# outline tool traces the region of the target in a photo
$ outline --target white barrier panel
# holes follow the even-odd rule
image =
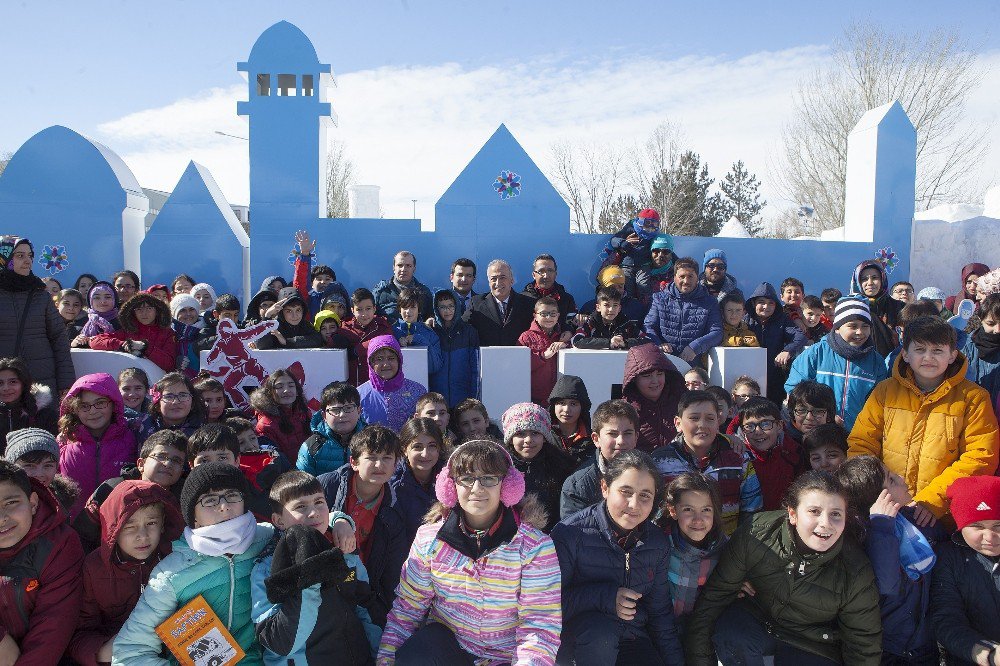
[[[403,365],[404,375],[406,378],[419,383],[425,387],[428,387],[428,352],[427,347],[402,347],[403,359]]]
[[[709,369],[710,383],[731,390],[732,385],[736,378],[742,375],[747,375],[753,378],[760,384],[763,396],[767,394],[767,353],[765,348],[759,347],[715,347],[709,351]]]
[[[481,397],[492,420],[499,422],[500,416],[513,404],[531,401],[530,366],[530,351],[527,347],[511,346],[499,346],[497,347],[481,347],[480,352]]]
[[[105,351],[85,349],[71,349],[71,356],[77,378],[87,374],[102,373],[107,373],[116,378],[120,372],[126,368],[135,367],[145,371],[152,385],[165,374],[161,368],[148,359],[137,357],[131,354],[115,351]]]
[[[252,361],[236,360],[237,369],[234,374],[233,367],[227,363],[232,357],[222,357],[210,365],[206,362],[210,351],[201,352],[201,366],[225,384],[231,402],[237,406],[247,403],[249,395],[272,371],[287,368],[302,382],[306,400],[311,410],[319,409],[319,398],[323,388],[331,382],[347,380],[347,351],[338,349],[301,349],[297,350],[250,350]]]
[[[621,387],[627,355],[627,350],[586,350],[574,348],[559,350],[558,373],[578,376],[584,381],[594,410],[601,403],[611,399],[613,394],[620,397]],[[679,357],[667,355],[667,357],[681,373],[686,372],[691,366]]]

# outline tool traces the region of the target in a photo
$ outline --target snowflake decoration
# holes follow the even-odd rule
[[[504,200],[518,196],[520,194],[521,180],[520,176],[511,171],[502,170],[493,185],[501,199]]]
[[[886,271],[887,274],[891,273],[899,263],[899,259],[898,257],[891,247],[884,247],[875,252],[874,256],[882,265]]]
[[[65,270],[69,265],[66,247],[62,245],[45,245],[42,253],[38,260],[41,265],[43,265],[50,275],[54,275]]]
[[[287,258],[288,263],[294,266],[296,258],[301,254],[298,248],[298,244],[293,244],[292,249]],[[309,257],[311,263],[315,264],[316,257],[316,253],[312,252]]]

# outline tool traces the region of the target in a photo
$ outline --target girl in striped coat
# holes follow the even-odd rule
[[[427,516],[429,523],[420,527],[402,572],[396,598],[386,624],[378,657],[378,664],[439,664],[508,663],[518,666],[554,664],[561,626],[560,567],[552,540],[541,531],[546,521],[545,511],[533,495],[524,496],[524,480],[503,448],[493,441],[475,440],[458,447],[436,480],[438,502]]]

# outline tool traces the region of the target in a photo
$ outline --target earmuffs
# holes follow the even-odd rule
[[[450,473],[450,464],[456,453],[463,447],[473,443],[485,443],[495,447],[504,454],[509,463],[509,468],[501,483],[501,490],[500,499],[503,506],[512,507],[522,500],[525,494],[525,480],[523,475],[514,465],[512,457],[507,450],[495,442],[488,440],[474,440],[457,447],[452,453],[448,462],[438,475],[435,482],[435,490],[437,499],[448,508],[453,508],[458,504],[457,486]]]

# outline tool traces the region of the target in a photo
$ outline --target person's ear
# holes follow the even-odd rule
[[[272,513],[271,518],[272,523],[278,530],[282,530],[286,529],[281,513]]]
[[[31,512],[33,516],[35,515],[37,510],[39,499],[37,492],[32,492],[29,497],[29,503],[31,507]]]
[[[789,523],[793,526],[797,524],[797,515],[795,509],[791,507],[787,507],[788,517]]]
[[[682,422],[680,416],[674,416],[674,424],[675,430],[680,431]]]
[[[600,489],[603,497],[607,500],[609,493],[609,488],[604,478],[600,478]]]

